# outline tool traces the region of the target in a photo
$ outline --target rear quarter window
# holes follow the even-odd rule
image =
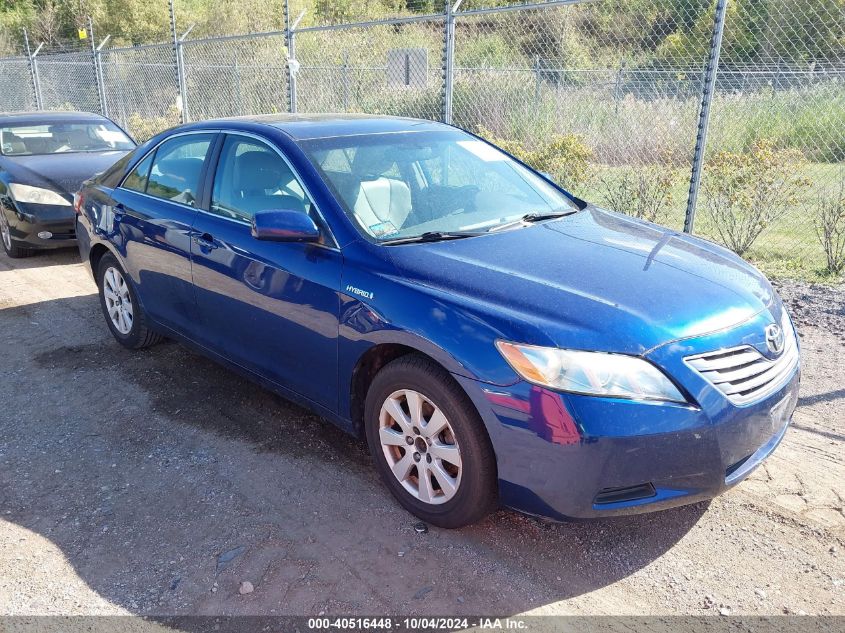
[[[128,166],[135,156],[135,152],[131,152],[120,159],[98,177],[97,181],[104,186],[113,189],[119,186],[120,182],[125,174]]]
[[[135,167],[127,177],[123,184],[124,188],[144,193],[146,191],[148,178],[150,172],[150,168],[153,158],[153,153],[151,153]]]

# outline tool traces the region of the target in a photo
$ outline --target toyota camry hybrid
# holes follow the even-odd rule
[[[72,206],[73,195],[85,180],[109,167],[136,145],[125,132],[109,119],[96,114],[77,112],[46,112],[0,114],[0,236],[3,249],[9,257],[17,258],[31,255],[39,250],[73,246],[75,237],[75,221]]]
[[[114,337],[127,348],[143,348],[165,337],[177,339],[365,438],[381,478],[405,508],[437,526],[458,527],[475,521],[500,505],[555,519],[603,517],[662,509],[711,498],[742,480],[774,450],[785,433],[798,399],[799,343],[787,312],[765,277],[736,255],[707,241],[594,207],[478,137],[440,123],[390,117],[285,115],[211,121],[183,126],[157,135],[85,185],[75,199],[79,247],[98,284],[103,313]]]

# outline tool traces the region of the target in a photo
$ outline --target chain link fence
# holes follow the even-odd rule
[[[450,122],[497,142],[518,157],[551,174],[577,194],[612,209],[697,233],[726,245],[772,272],[818,277],[845,265],[845,40],[845,10],[839,0],[652,0],[549,0],[524,4],[411,0],[368,22],[370,2],[294,0],[284,4],[285,31],[181,40],[174,31],[171,43],[0,59],[0,110],[73,109],[103,111],[141,140],[183,121],[256,113],[295,112],[340,112],[402,115]]]
[[[456,15],[454,122],[492,139],[566,183],[575,193],[612,209],[682,229],[699,110],[704,69],[708,60],[710,32],[704,31],[658,59],[643,40],[652,14],[669,8],[672,0],[656,0],[648,16],[626,13],[622,0],[607,0],[600,4],[563,3],[527,9],[471,9]],[[586,36],[595,20],[629,14],[631,21],[607,33],[612,39]],[[682,12],[680,19],[696,19]]]
[[[296,110],[302,112],[334,112],[387,114],[439,120],[442,116],[443,74],[442,68],[444,20],[441,16],[412,21],[399,20],[388,24],[373,24],[354,28],[340,27],[308,27],[295,32],[295,51],[298,68],[295,73],[296,91]]]
[[[172,45],[161,44],[104,50],[99,56],[99,62],[105,106],[105,113],[129,131],[139,140],[143,140],[179,123],[182,106]]]
[[[34,110],[37,106],[35,100],[30,60],[25,57],[20,58],[12,58],[0,59],[0,110],[9,112]]]
[[[714,97],[697,224],[698,232],[727,246],[768,269],[783,274],[836,267],[845,264],[845,50],[845,4],[824,0],[780,0],[767,3],[751,3],[727,13],[723,46]],[[754,46],[757,63],[749,64],[744,46]]]
[[[187,119],[194,120],[243,115],[254,113],[275,113],[288,111],[287,90],[286,33],[268,33],[251,36],[239,36],[227,38],[213,38],[184,42],[181,47],[185,69],[187,101],[185,114]]]
[[[67,110],[96,111],[100,110],[93,54],[90,50],[68,52],[41,53],[36,59],[42,110]]]

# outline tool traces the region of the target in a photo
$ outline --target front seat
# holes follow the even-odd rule
[[[395,160],[378,147],[358,149],[352,165],[352,171],[360,182],[360,187],[353,206],[353,212],[362,226],[374,235],[382,235],[402,228],[411,210],[411,196],[409,186],[402,181],[384,176],[395,165]]]
[[[29,153],[27,147],[22,138],[12,133],[5,133],[3,136],[2,146],[3,152],[9,155],[20,155]]]

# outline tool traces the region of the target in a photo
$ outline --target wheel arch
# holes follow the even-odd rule
[[[386,365],[392,361],[404,356],[415,355],[423,357],[441,369],[454,380],[453,372],[462,373],[462,369],[451,356],[444,357],[445,352],[439,348],[428,349],[429,345],[411,340],[384,340],[375,343],[367,348],[358,358],[351,373],[349,383],[349,404],[348,409],[353,431],[358,437],[363,437],[363,425],[365,401],[370,386],[377,373]],[[464,392],[468,399],[473,400],[459,380],[454,382]]]
[[[423,357],[443,371],[466,397],[469,404],[475,408],[487,432],[488,437],[492,443],[492,432],[478,407],[479,402],[467,389],[467,382],[473,381],[462,377],[464,372],[458,367],[451,367],[441,359],[444,353],[440,348],[428,350],[426,345],[413,341],[403,341],[380,341],[370,346],[358,357],[350,376],[347,409],[353,434],[359,437],[364,437],[364,415],[366,398],[369,388],[378,372],[390,362],[404,356],[413,355]],[[457,361],[448,357],[453,362]]]
[[[104,243],[98,242],[92,246],[89,252],[89,263],[92,273],[96,279],[98,267],[100,262],[105,255],[110,253],[114,254],[111,249],[107,247]]]
[[[414,347],[405,344],[384,342],[375,344],[370,347],[359,357],[351,374],[349,400],[349,411],[353,430],[356,436],[363,437],[364,431],[363,421],[366,396],[370,386],[377,373],[390,362],[398,358],[412,354],[422,355],[442,367],[443,366],[429,355]]]

